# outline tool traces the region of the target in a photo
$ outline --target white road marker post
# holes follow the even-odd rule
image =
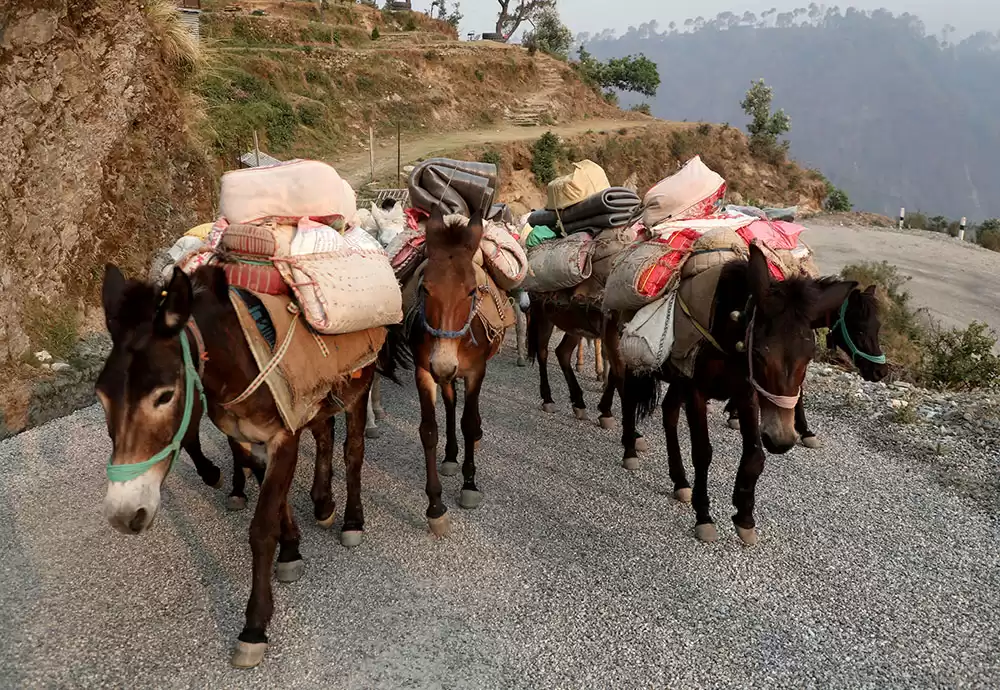
[[[905,207],[901,207],[899,217],[899,229],[902,230],[904,226],[905,216]]]
[[[967,221],[966,217],[962,217],[960,221],[959,232],[958,236],[960,240],[964,241],[965,237],[965,233]]]

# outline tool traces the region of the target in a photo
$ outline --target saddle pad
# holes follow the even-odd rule
[[[230,300],[237,314],[245,338],[259,368],[263,369],[270,363],[276,350],[283,344],[290,330],[295,329],[289,348],[272,373],[265,380],[273,396],[285,425],[291,431],[298,431],[314,417],[323,402],[358,371],[375,361],[386,337],[386,328],[378,327],[342,335],[319,335],[309,328],[290,297],[255,293],[234,287],[230,292]]]
[[[221,264],[226,275],[228,284],[234,287],[243,288],[252,292],[274,295],[290,295],[290,290],[279,272],[272,264],[262,265],[257,265],[239,262]]]

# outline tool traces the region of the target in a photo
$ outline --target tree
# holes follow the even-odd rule
[[[778,144],[778,137],[789,131],[791,122],[787,114],[782,110],[772,113],[771,108],[773,93],[772,88],[766,85],[762,78],[752,84],[741,104],[744,111],[751,119],[747,127],[750,138],[751,151],[756,155],[764,157],[776,157],[787,149],[788,141]]]
[[[523,44],[531,50],[539,50],[564,61],[568,58],[569,52],[573,39],[571,31],[561,22],[557,11],[553,8],[540,11],[534,21],[534,29],[525,35]]]
[[[607,90],[614,89],[638,93],[652,97],[656,94],[660,81],[657,65],[642,54],[611,59],[605,64],[595,58],[581,45],[578,50],[578,62],[574,65],[584,82],[589,84],[596,89]]]
[[[495,31],[507,42],[524,22],[534,19],[541,12],[545,10],[556,10],[556,0],[497,0],[501,8],[498,16]],[[514,9],[510,9],[511,4],[516,2]]]

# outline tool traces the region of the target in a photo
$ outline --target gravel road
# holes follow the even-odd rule
[[[814,249],[819,267],[825,273],[837,273],[843,266],[862,261],[886,261],[897,266],[903,273],[912,277],[906,288],[912,295],[916,306],[927,307],[933,315],[947,325],[964,328],[973,320],[984,321],[1000,334],[1000,254],[939,234],[923,232],[902,232],[826,225],[806,220],[807,230],[802,234],[805,241]]]
[[[247,513],[226,513],[223,494],[203,486],[186,457],[167,480],[162,511],[152,532],[134,539],[113,532],[99,514],[109,442],[98,405],[0,443],[0,687],[49,687],[516,688],[702,687],[997,687],[1000,683],[1000,549],[996,505],[940,482],[932,467],[912,460],[904,443],[871,442],[867,434],[878,422],[818,405],[810,420],[827,445],[770,459],[758,491],[759,546],[741,547],[729,520],[737,434],[724,428],[719,405],[712,412],[716,455],[710,489],[723,538],[713,546],[695,542],[691,509],[672,500],[658,421],[645,424],[654,450],[636,474],[621,469],[617,434],[572,419],[561,382],[561,413],[550,417],[537,410],[537,371],[515,367],[509,347],[491,367],[483,397],[485,433],[479,468],[485,504],[473,513],[456,507],[459,477],[443,479],[456,528],[451,539],[435,543],[425,530],[423,480],[414,386],[383,386],[388,412],[381,439],[369,443],[363,490],[368,528],[365,544],[349,552],[309,519],[312,445],[306,442],[292,495],[302,525],[306,576],[294,585],[277,585],[269,654],[258,669],[239,673],[228,666],[229,651],[242,624],[250,576]],[[207,426],[202,429],[207,454],[221,462],[227,458],[221,434]],[[583,385],[595,408],[599,384],[588,376]],[[343,501],[342,471],[335,465],[335,494]]]

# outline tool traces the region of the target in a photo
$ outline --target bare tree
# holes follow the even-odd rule
[[[506,42],[525,21],[530,21],[539,11],[556,8],[556,0],[497,0],[500,6],[500,10],[496,25],[496,31]],[[515,3],[513,10],[509,7]]]

